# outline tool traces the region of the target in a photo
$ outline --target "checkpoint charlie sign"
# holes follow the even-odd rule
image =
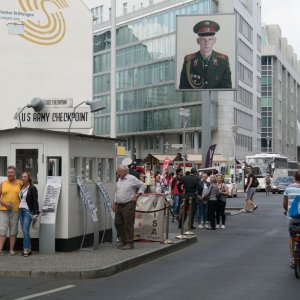
[[[45,98],[41,100],[43,100],[45,105],[44,109],[39,112],[35,112],[31,109],[25,110],[19,115],[20,125],[24,127],[36,128],[53,129],[68,129],[72,121],[72,129],[88,129],[92,127],[92,120],[91,113],[89,107],[85,108],[79,107],[74,111],[72,98]]]
[[[73,108],[56,108],[47,108],[47,107],[40,112],[36,112],[29,110],[20,114],[21,125],[24,127],[36,128],[51,129],[68,129],[72,121],[72,129],[77,128],[81,129],[92,128],[91,115],[90,108],[77,108],[75,112]]]

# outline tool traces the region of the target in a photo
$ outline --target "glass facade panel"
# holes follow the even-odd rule
[[[152,130],[173,129],[182,127],[177,122],[178,108],[165,108],[157,109],[159,106],[174,105],[183,103],[198,102],[192,109],[191,122],[188,126],[201,127],[201,97],[200,93],[176,92],[175,87],[175,53],[176,15],[183,14],[204,14],[217,12],[217,7],[215,2],[211,0],[196,0],[191,3],[137,19],[117,27],[116,87],[117,93],[116,99],[117,111],[117,134],[122,134]],[[110,126],[109,116],[110,106],[110,39],[111,35],[110,30],[104,32],[98,33],[94,36],[94,78],[93,87],[94,99],[102,98],[106,106],[105,110],[95,116],[95,134],[109,134]],[[212,123],[216,124],[217,110],[213,110],[213,118]],[[152,111],[136,111],[150,108],[156,108]]]

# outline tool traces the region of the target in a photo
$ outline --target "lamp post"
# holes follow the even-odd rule
[[[238,127],[235,123],[233,126],[232,124],[233,140],[233,148],[234,164],[234,172],[233,181],[235,184],[236,180],[236,138]]]
[[[189,110],[184,108],[180,108],[179,113],[182,118],[183,122],[183,142],[182,140],[183,148],[183,172],[185,175],[185,171],[186,155],[186,127],[188,119],[189,115],[190,117],[190,112]]]

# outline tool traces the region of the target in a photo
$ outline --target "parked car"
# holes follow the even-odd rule
[[[288,185],[293,182],[294,182],[294,177],[290,176],[286,176],[284,177],[277,177],[275,181],[273,182],[272,187],[272,193],[275,194],[276,192],[279,193],[283,193]]]
[[[233,182],[231,178],[226,178],[225,177],[224,182],[227,186],[229,191],[229,197],[237,197],[237,184]]]

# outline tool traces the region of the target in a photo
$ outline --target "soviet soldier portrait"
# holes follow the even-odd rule
[[[179,89],[232,89],[231,72],[228,56],[222,53],[214,51],[213,48],[216,42],[216,34],[220,29],[219,23],[209,20],[205,20],[200,22],[199,22],[193,27],[193,31],[197,34],[197,44],[201,47],[199,51],[185,56],[181,72],[180,79]]]

